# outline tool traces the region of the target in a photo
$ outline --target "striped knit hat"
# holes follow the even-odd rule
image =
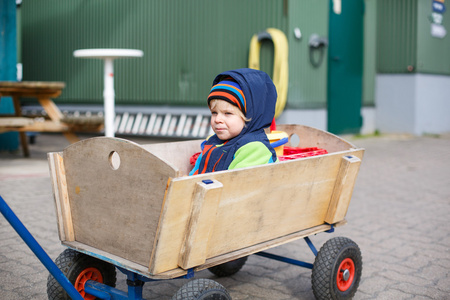
[[[218,99],[226,101],[233,105],[237,106],[242,112],[245,116],[247,111],[246,100],[244,94],[240,86],[234,79],[230,77],[226,77],[220,81],[212,87],[209,95],[207,101],[209,106],[210,101],[214,99]]]

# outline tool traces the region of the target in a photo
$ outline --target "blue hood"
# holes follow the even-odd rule
[[[243,146],[252,142],[260,142],[264,144],[272,154],[271,160],[274,162],[277,158],[275,151],[271,146],[264,129],[270,126],[274,117],[277,96],[276,89],[272,81],[268,75],[262,71],[251,69],[238,69],[225,72],[217,75],[212,84],[215,85],[224,77],[230,76],[239,84],[246,99],[246,117],[251,120],[247,123],[239,135],[227,141],[220,140],[215,133],[202,144],[202,153],[199,159],[198,166],[194,174],[212,172],[214,171],[227,170],[234,158],[236,151]]]
[[[245,68],[220,73],[213,81],[213,85],[217,84],[223,77],[231,76],[240,86],[246,99],[247,105],[247,112],[246,117],[250,120],[237,138],[247,133],[259,130],[270,126],[272,122],[275,112],[275,108],[277,97],[276,89],[270,77],[265,72],[257,70]]]

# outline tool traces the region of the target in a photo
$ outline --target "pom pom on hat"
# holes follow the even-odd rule
[[[214,99],[218,99],[226,101],[233,105],[237,106],[246,116],[246,100],[243,92],[240,86],[234,79],[230,77],[226,77],[220,81],[212,87],[209,95],[207,101],[209,106],[210,101]]]

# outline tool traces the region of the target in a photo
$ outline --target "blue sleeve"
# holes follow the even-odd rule
[[[202,156],[202,154],[200,154],[197,159],[193,169],[189,172],[189,176],[191,176],[198,170],[199,166]]]

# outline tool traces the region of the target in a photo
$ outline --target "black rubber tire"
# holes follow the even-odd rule
[[[116,279],[116,273],[115,266],[103,261],[76,251],[70,249],[66,249],[59,255],[55,261],[55,263],[73,285],[78,277],[86,268],[96,268],[101,274],[103,278],[103,283],[111,287],[115,287]],[[71,299],[62,287],[50,273],[47,280],[47,294],[49,300],[69,300]]]
[[[243,266],[246,262],[248,257],[247,256],[238,259],[221,264],[207,269],[214,274],[219,277],[223,277],[230,276],[238,272]]]
[[[324,244],[318,253],[315,260],[312,271],[312,288],[316,299],[320,300],[331,299],[340,300],[353,298],[356,292],[360,282],[362,271],[362,259],[361,252],[357,244],[350,239],[343,237],[337,237],[329,240]],[[347,286],[342,292],[338,286],[337,275],[341,274],[340,267],[346,261],[350,261],[353,268],[348,282],[342,280],[339,282],[344,282]]]
[[[172,298],[172,300],[230,300],[232,299],[226,289],[222,285],[215,281],[208,279],[195,279],[190,281],[181,287],[177,292]]]

